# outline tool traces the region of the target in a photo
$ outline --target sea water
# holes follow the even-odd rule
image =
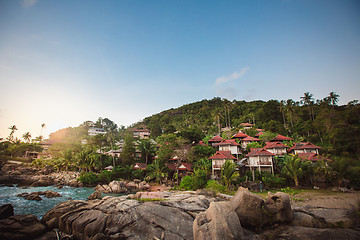
[[[0,186],[0,206],[7,204],[11,204],[14,208],[14,215],[27,214],[32,214],[36,216],[40,219],[44,214],[58,204],[58,203],[70,200],[85,200],[94,192],[94,188],[74,188],[66,186],[62,188],[58,188],[53,186],[41,187],[34,187],[22,188],[16,187]],[[60,193],[62,196],[60,197],[48,198],[43,195],[39,195],[43,200],[39,201],[31,200],[26,200],[21,197],[17,197],[18,194],[25,193],[29,193],[41,191],[46,191],[49,190]]]

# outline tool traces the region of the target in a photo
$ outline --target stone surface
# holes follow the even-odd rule
[[[150,188],[150,185],[144,181],[143,182],[135,181],[131,182],[125,181],[118,181],[115,180],[107,184],[100,185],[102,184],[97,185],[94,189],[97,191],[103,192],[106,193],[124,193],[136,190],[146,190]]]
[[[270,221],[270,223],[282,223],[292,221],[293,217],[293,212],[291,208],[291,204],[290,200],[289,195],[282,192],[278,192],[274,194],[273,194],[269,192],[268,197],[265,203],[265,214],[269,217]]]
[[[90,195],[87,199],[89,200],[100,199],[102,198],[101,193],[100,191],[96,191]]]
[[[32,215],[18,215],[16,216],[12,216],[8,218],[0,220],[0,239],[15,240],[33,239],[42,235],[46,231],[46,226],[40,223],[36,216]]]
[[[231,209],[228,202],[212,202],[209,208],[204,212],[199,214],[196,218],[193,224],[193,230],[194,240],[205,240],[210,239],[217,240],[226,239],[230,240],[234,239],[239,240],[244,239],[244,235],[243,230],[241,226],[240,221],[235,211]]]
[[[352,229],[343,229],[321,228],[314,228],[295,226],[284,226],[276,229],[268,231],[260,235],[258,239],[273,239],[286,240],[333,240],[345,239],[348,240],[356,240],[360,239],[360,231]]]
[[[37,192],[32,192],[34,193],[22,193],[17,195],[17,197],[21,197],[27,200],[30,200],[41,201],[42,199]]]
[[[10,204],[5,204],[0,207],[0,219],[4,219],[14,215],[14,210],[12,205]]]
[[[196,216],[207,209],[211,201],[217,201],[213,198],[208,200],[205,196],[198,196],[189,194],[169,195],[166,196],[164,201],[147,202],[126,199],[128,196],[120,197],[111,197],[107,196],[100,200],[82,201],[69,201],[61,203],[44,215],[42,222],[46,224],[49,228],[57,228],[80,239],[104,239],[108,238],[117,239],[193,239],[193,222]]]
[[[250,192],[246,188],[240,187],[233,198],[230,200],[229,204],[230,208],[236,212],[242,225],[247,227],[254,228],[261,228],[265,223],[265,219],[264,212],[265,204],[264,200],[260,197]]]

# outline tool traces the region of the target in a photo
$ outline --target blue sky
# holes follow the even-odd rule
[[[42,122],[47,125],[45,135],[62,127],[77,126],[87,120],[95,120],[99,117],[108,117],[119,125],[129,125],[161,111],[204,99],[211,99],[216,96],[224,98],[240,100],[298,99],[308,90],[317,99],[323,99],[333,90],[340,95],[340,105],[359,98],[360,82],[360,2],[347,0],[299,0],[177,1],[173,0],[135,1],[110,1],[0,0],[0,137],[6,137],[9,133],[8,126],[15,124],[19,128],[18,137],[29,130],[33,137],[40,135]]]

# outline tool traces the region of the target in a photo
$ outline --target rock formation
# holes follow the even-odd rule
[[[145,190],[149,189],[150,185],[144,181],[135,181],[131,182],[127,181],[118,181],[114,180],[108,184],[100,185],[102,184],[97,185],[94,189],[97,191],[99,191],[105,193],[125,193],[137,190]]]
[[[193,239],[193,233],[192,228],[194,219],[199,213],[205,211],[209,206],[210,202],[217,200],[214,198],[208,198],[202,195],[184,194],[175,195],[170,194],[162,201],[148,201],[128,200],[126,196],[122,197],[105,197],[101,200],[81,201],[69,201],[61,203],[44,215],[41,221],[50,228],[57,228],[64,232],[74,235],[78,239],[155,239]]]

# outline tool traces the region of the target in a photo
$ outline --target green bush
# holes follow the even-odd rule
[[[197,170],[195,170],[193,174],[190,176],[192,176],[193,186],[193,190],[200,189],[205,187],[207,182],[207,174],[205,170],[199,169]]]
[[[180,188],[184,190],[193,190],[194,185],[193,182],[193,178],[189,175],[184,177],[183,178],[180,184]]]
[[[274,176],[270,173],[265,173],[267,174],[263,174],[262,178],[262,182],[263,182],[265,188],[269,189],[270,188],[278,188],[282,187],[286,185],[286,179],[281,177],[278,175],[274,175]]]
[[[109,171],[102,171],[101,173],[97,175],[97,180],[100,182],[109,183],[112,179],[112,173]]]
[[[89,173],[82,173],[77,180],[81,182],[82,183],[89,184],[96,183],[98,181],[98,177],[95,173],[91,172],[87,172]]]
[[[214,180],[209,180],[206,185],[206,189],[209,190],[211,190],[217,193],[219,192],[224,193],[225,193],[227,189],[226,190],[226,186],[221,185],[218,181]]]

